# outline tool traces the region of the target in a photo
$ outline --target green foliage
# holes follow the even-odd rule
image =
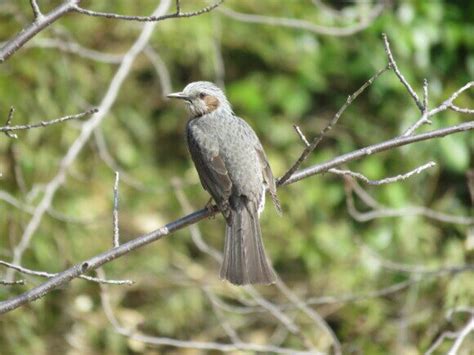
[[[280,177],[302,152],[303,145],[291,126],[298,123],[309,139],[316,136],[353,92],[387,62],[380,33],[388,33],[399,68],[421,97],[423,78],[430,80],[430,107],[436,106],[474,77],[474,2],[450,1],[402,2],[389,6],[370,27],[349,37],[322,36],[300,29],[244,23],[228,18],[218,11],[197,17],[160,22],[150,42],[169,69],[175,90],[194,80],[216,80],[216,58],[221,55],[225,68],[225,88],[235,111],[254,127],[262,141],[276,175]],[[305,298],[365,293],[407,280],[417,280],[411,286],[383,297],[370,297],[345,304],[324,304],[312,307],[323,314],[343,344],[345,353],[414,353],[425,351],[446,323],[442,313],[451,307],[472,305],[473,273],[433,275],[404,272],[391,264],[422,266],[432,268],[473,262],[472,233],[466,225],[443,223],[421,216],[392,217],[357,223],[348,213],[342,178],[325,173],[280,189],[279,194],[285,212],[280,218],[269,205],[262,217],[262,228],[268,253],[283,282]],[[147,56],[140,55],[100,129],[111,157],[123,171],[120,189],[120,223],[122,243],[184,215],[171,181],[180,180],[183,192],[196,210],[208,200],[190,160],[184,142],[185,113],[182,107],[164,100],[161,85]],[[134,286],[110,286],[109,290],[117,317],[131,328],[151,334],[189,340],[228,342],[202,286],[206,285],[231,303],[240,291],[218,281],[219,264],[194,244],[188,228],[106,265],[107,277],[135,279]],[[92,138],[74,163],[23,259],[22,266],[53,273],[110,248],[112,240],[111,212],[114,172],[99,156],[97,136]],[[148,348],[115,333],[104,315],[97,285],[78,280],[40,300],[0,318],[0,350],[1,354],[97,353],[122,354],[148,352]],[[0,116],[5,118],[11,105],[16,108],[13,124],[36,122],[79,112],[85,107],[99,105],[118,65],[99,63],[70,53],[35,46],[34,40],[0,66]],[[375,180],[403,173],[434,159],[438,166],[402,182],[364,189],[380,203],[389,208],[420,206],[459,216],[473,216],[465,175],[473,166],[474,141],[472,131],[393,150],[362,159],[347,166]],[[305,163],[305,167],[400,134],[420,117],[416,105],[393,73],[387,72],[350,106],[332,132]],[[43,186],[56,175],[61,160],[78,135],[81,122],[70,123],[18,133],[18,140],[0,137],[0,187],[27,205],[36,206],[44,194]],[[119,54],[126,52],[140,32],[141,24],[69,14],[36,37],[70,40],[100,52]],[[297,18],[327,26],[341,26],[348,17],[356,20],[368,11],[367,2],[323,2],[338,13],[312,5],[311,1],[227,0],[225,6],[243,12]],[[13,250],[32,216],[0,200],[0,258],[9,261]],[[275,329],[275,320],[267,313],[244,315],[226,313],[245,341],[268,342]],[[9,39],[32,18],[27,1],[0,1],[0,42]],[[157,0],[122,1],[84,2],[84,8],[127,14],[150,14]],[[198,224],[203,240],[217,250],[222,250],[224,225],[221,216]],[[469,116],[448,112],[435,116],[432,126],[421,127],[419,132],[464,122]],[[27,286],[0,287],[0,300],[15,296],[42,281],[26,275]],[[275,304],[288,302],[273,286],[258,289]],[[472,89],[455,100],[460,107],[474,107]],[[289,335],[281,346],[302,348],[301,338]],[[207,2],[182,0],[183,9],[197,9]],[[308,319],[290,312],[308,333]],[[45,12],[60,1],[39,1]],[[318,345],[329,347],[320,334],[311,335]],[[362,212],[369,208],[356,198],[355,205]],[[451,325],[458,330],[464,319],[456,318]]]

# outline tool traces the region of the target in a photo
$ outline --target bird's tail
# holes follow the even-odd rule
[[[220,277],[236,285],[255,284],[270,284],[275,282],[275,275],[273,270],[266,257],[259,222],[257,209],[253,203],[244,198],[240,197],[231,202],[231,215],[227,221],[223,262],[220,273]]]

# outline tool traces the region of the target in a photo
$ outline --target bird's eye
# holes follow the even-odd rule
[[[203,92],[202,91],[199,95],[200,98],[202,99],[207,96],[207,94]]]

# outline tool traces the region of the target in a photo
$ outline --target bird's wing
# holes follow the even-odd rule
[[[262,170],[263,178],[266,184],[271,196],[273,203],[276,208],[278,213],[281,215],[282,211],[280,203],[277,196],[275,179],[267,158],[262,146],[259,143],[255,148],[257,153],[258,159]]]
[[[192,132],[188,130],[187,138],[188,138],[189,149],[201,182],[202,186],[209,192],[226,219],[228,219],[230,214],[229,205],[229,200],[232,190],[232,182],[230,178],[226,167],[224,161],[220,155],[218,146],[216,141],[210,140],[198,143],[194,138]]]

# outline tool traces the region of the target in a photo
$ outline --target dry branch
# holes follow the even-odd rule
[[[9,112],[7,120],[6,125],[0,128],[0,132],[4,132],[11,138],[16,138],[16,135],[12,135],[11,132],[21,130],[27,130],[35,128],[41,128],[65,122],[65,121],[82,118],[82,117],[93,114],[98,112],[98,108],[93,108],[78,114],[65,116],[47,121],[43,121],[36,123],[22,125],[18,125],[12,126],[11,121],[13,117],[14,112],[14,108],[12,107]]]
[[[30,0],[31,5],[35,16],[35,21],[30,24],[19,33],[9,40],[0,50],[0,63],[5,61],[28,42],[32,38],[60,18],[69,13],[78,13],[90,16],[103,17],[114,19],[148,22],[157,22],[168,19],[175,18],[184,18],[196,16],[209,12],[220,5],[225,0],[218,0],[213,4],[197,11],[189,12],[181,12],[180,5],[180,1],[176,0],[176,12],[169,14],[163,14],[147,16],[130,16],[111,13],[98,12],[82,8],[78,5],[82,0],[64,0],[62,4],[55,8],[47,14],[42,14],[35,0]],[[160,5],[166,6],[170,0],[163,0]]]

